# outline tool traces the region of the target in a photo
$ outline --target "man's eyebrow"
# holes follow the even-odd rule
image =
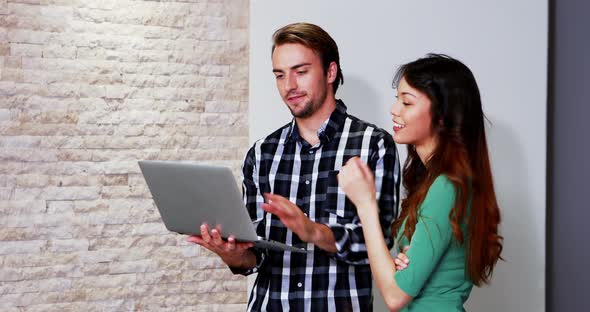
[[[300,63],[302,64],[297,64],[293,66],[290,67],[291,70],[294,70],[299,68],[302,67],[311,65],[311,63]],[[280,69],[273,68],[273,73],[283,73],[284,71]]]
[[[291,67],[291,69],[295,69],[305,66],[311,65],[311,63],[301,63],[303,64],[298,64]]]

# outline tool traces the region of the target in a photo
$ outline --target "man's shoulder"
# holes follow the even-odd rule
[[[347,114],[347,118],[350,118],[351,122],[351,130],[357,131],[372,130],[373,136],[388,141],[390,140],[393,141],[392,135],[390,133],[374,124],[359,118],[353,115]]]
[[[255,141],[255,142],[252,147],[255,147],[256,145],[273,144],[278,144],[280,141],[285,139],[287,135],[290,130],[292,122],[289,122],[271,133],[268,135]]]
[[[251,146],[246,154],[245,160],[250,162],[256,159],[259,153],[267,153],[276,150],[281,141],[284,141],[288,134],[291,126],[291,121],[268,135],[255,141]]]

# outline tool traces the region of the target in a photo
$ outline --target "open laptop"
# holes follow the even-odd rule
[[[223,238],[226,239],[233,234],[238,242],[254,242],[254,248],[269,249],[305,253],[306,250],[281,243],[262,239],[257,236],[254,227],[242,200],[241,193],[238,189],[234,176],[229,168],[223,167],[173,161],[139,161],[139,165],[167,230],[183,234],[200,235],[200,225],[206,223],[212,228],[219,226]]]

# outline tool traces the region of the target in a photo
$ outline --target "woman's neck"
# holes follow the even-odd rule
[[[416,144],[415,147],[416,152],[420,158],[423,164],[426,164],[432,155],[438,143],[438,141],[437,137],[432,137],[427,140],[419,144]]]

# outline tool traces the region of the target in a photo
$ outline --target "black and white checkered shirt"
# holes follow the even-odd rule
[[[295,120],[254,144],[247,154],[243,168],[243,182],[244,200],[259,236],[298,247],[306,248],[310,253],[304,254],[278,251],[253,249],[257,257],[257,267],[245,272],[233,271],[242,274],[258,273],[248,304],[248,311],[372,311],[372,281],[362,229],[355,208],[338,186],[337,173],[350,157],[358,156],[374,170],[381,222],[388,246],[392,246],[390,226],[397,213],[400,171],[396,148],[392,138],[387,132],[346,113],[346,106],[338,100],[336,108],[319,132],[320,143],[313,147],[299,136]],[[313,221],[325,224],[332,230],[336,241],[337,252],[332,254],[302,241],[275,216],[262,210],[263,196],[265,192],[282,195],[295,203]]]

